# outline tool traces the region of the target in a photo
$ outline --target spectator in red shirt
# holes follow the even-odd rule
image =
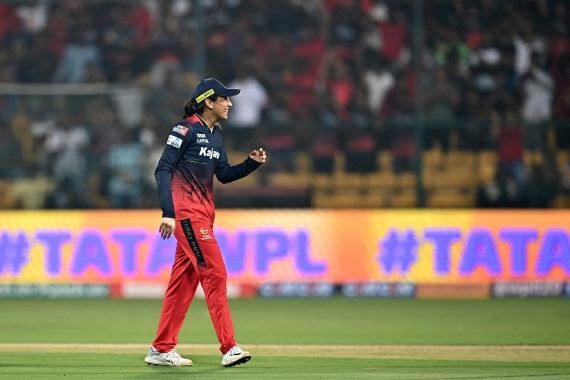
[[[493,118],[494,127],[497,140],[498,160],[498,170],[501,175],[513,181],[517,187],[522,187],[526,179],[526,173],[524,163],[524,142],[523,131],[520,118],[514,110],[509,107],[505,110],[500,110],[496,112]]]

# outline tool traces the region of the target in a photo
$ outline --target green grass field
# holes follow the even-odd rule
[[[502,379],[507,378],[570,379],[570,299],[486,300],[390,300],[334,298],[330,299],[270,299],[232,300],[231,304],[237,338],[253,355],[252,361],[243,366],[228,369],[221,367],[217,343],[205,304],[202,300],[194,301],[181,334],[179,351],[194,360],[194,366],[183,368],[148,367],[142,360],[155,331],[161,301],[123,300],[0,300],[0,379],[94,379],[205,378],[282,379]]]

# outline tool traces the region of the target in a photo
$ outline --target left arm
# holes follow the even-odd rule
[[[215,174],[219,181],[225,184],[242,178],[248,175],[258,168],[261,164],[265,163],[267,157],[265,152],[261,147],[260,149],[251,151],[247,159],[243,162],[237,165],[231,166],[229,163],[224,149],[222,151],[216,165]]]

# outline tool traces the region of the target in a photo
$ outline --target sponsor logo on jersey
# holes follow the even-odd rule
[[[167,142],[167,144],[172,146],[179,149],[182,144],[182,139],[172,135],[169,135]]]
[[[197,143],[209,143],[209,140],[205,138],[199,138],[195,141],[197,141]]]
[[[210,234],[208,229],[204,227],[202,227],[200,228],[200,232],[202,235],[202,240],[205,240],[212,239],[212,236]]]
[[[198,138],[205,138],[206,136],[207,135],[202,133],[198,133],[196,134]]]
[[[220,153],[211,149],[208,149],[208,147],[201,147],[199,153],[200,156],[204,156],[210,158],[210,159],[215,158],[213,159],[218,159],[220,155]]]
[[[186,127],[182,125],[177,125],[173,128],[173,132],[179,133],[180,134],[184,136],[186,135],[188,131],[188,127]]]

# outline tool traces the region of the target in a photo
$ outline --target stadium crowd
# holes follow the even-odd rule
[[[371,174],[379,169],[378,151],[391,152],[391,169],[396,173],[414,172],[417,143],[423,141],[422,149],[481,151],[494,150],[498,155],[497,175],[491,183],[481,183],[477,199],[479,206],[519,206],[548,207],[556,193],[570,192],[570,164],[556,158],[559,152],[570,149],[570,73],[568,4],[565,0],[479,1],[424,0],[422,34],[415,34],[415,2],[382,0],[203,0],[200,20],[195,0],[104,1],[11,1],[0,5],[0,83],[36,84],[41,83],[112,85],[106,93],[34,95],[3,91],[0,96],[0,181],[23,197],[0,196],[3,207],[47,208],[156,207],[153,171],[169,128],[179,117],[184,103],[199,76],[203,51],[207,65],[204,76],[214,76],[240,89],[224,132],[229,150],[245,151],[253,142],[262,144],[271,153],[271,172],[295,172],[298,152],[308,152],[314,173],[332,173],[339,152],[345,156],[344,171]],[[426,129],[420,141],[416,129],[417,115],[422,115]],[[422,38],[422,56],[415,60],[415,38]],[[498,196],[497,192],[516,194],[513,198]]]

